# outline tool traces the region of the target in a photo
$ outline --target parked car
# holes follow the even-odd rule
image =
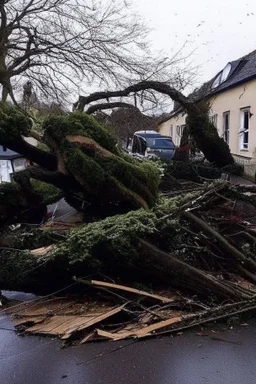
[[[144,130],[146,131],[138,131],[134,133],[132,141],[127,149],[133,154],[136,154],[145,157],[159,157],[165,159],[171,160],[174,156],[176,149],[171,137],[162,135],[155,131]]]

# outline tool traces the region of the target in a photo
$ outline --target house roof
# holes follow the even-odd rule
[[[223,92],[227,90],[237,86],[250,80],[256,77],[256,49],[250,53],[240,58],[229,63],[231,66],[227,79],[215,88],[212,88],[213,83],[218,77],[222,73],[223,69],[219,72],[209,81],[203,84],[200,88],[195,90],[189,97],[195,100],[199,100],[207,95],[209,97]],[[184,109],[181,107],[177,109],[174,109],[172,112],[157,124],[161,124],[182,111]]]
[[[0,160],[9,160],[17,158],[23,157],[23,156],[9,149],[2,146],[0,146]]]
[[[256,77],[256,50],[237,60],[230,62],[231,66],[231,70],[229,75],[226,81],[219,85],[213,92],[214,94],[222,92],[228,89],[250,80]],[[213,78],[211,85],[216,78],[220,72]]]

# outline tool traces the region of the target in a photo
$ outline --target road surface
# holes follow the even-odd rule
[[[0,370],[1,384],[256,384],[256,324],[237,326],[229,330],[214,333],[208,330],[210,336],[199,336],[197,331],[191,331],[176,337],[166,337],[136,342],[129,340],[121,342],[106,342],[94,343],[61,349],[61,341],[32,336],[22,337],[17,335],[9,318],[0,314]]]

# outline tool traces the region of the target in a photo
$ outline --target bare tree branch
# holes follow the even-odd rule
[[[144,78],[148,79],[162,77],[167,67],[175,67],[179,61],[179,54],[171,60],[160,55],[156,58],[152,57],[145,42],[147,30],[125,2],[121,0],[116,1],[108,0],[103,2],[99,0],[92,0],[88,3],[82,0],[10,0],[0,2],[0,83],[2,87],[2,99],[6,100],[8,93],[14,100],[13,89],[13,84],[23,78],[32,81],[34,86],[46,97],[58,97],[62,98],[74,91],[78,92],[82,84],[112,87],[123,86],[131,81],[136,82]]]
[[[90,0],[90,2],[81,0],[5,0],[0,3],[0,85],[2,85],[2,99],[6,100],[8,94],[14,99],[13,88],[16,83],[23,83],[29,80],[33,82],[34,89],[47,99],[52,98],[67,99],[72,92],[78,93],[81,87],[89,87],[94,86],[108,88],[124,87],[128,84],[138,82],[143,79],[152,80],[166,80],[171,78],[173,86],[182,88],[195,72],[184,67],[184,58],[179,51],[171,59],[158,53],[153,57],[146,43],[147,30],[140,20],[132,11],[131,7],[122,0],[104,0]],[[186,69],[180,74],[179,65]]]
[[[75,109],[83,110],[86,106],[92,102],[100,100],[105,99],[129,96],[132,93],[153,89],[153,90],[169,96],[173,100],[177,101],[185,107],[188,107],[191,103],[189,99],[176,89],[165,83],[160,82],[156,81],[142,81],[132,85],[122,90],[118,91],[97,92],[93,93],[88,96],[80,96],[78,101],[74,105]]]
[[[122,108],[137,109],[137,107],[131,104],[122,102],[114,102],[112,103],[108,103],[96,104],[89,107],[86,111],[87,114],[92,114],[97,111],[102,110],[118,108]]]

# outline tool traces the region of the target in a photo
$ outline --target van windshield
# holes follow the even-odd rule
[[[160,149],[172,149],[174,148],[174,144],[172,140],[167,138],[148,138],[146,139],[147,143],[147,146],[153,149],[153,148]]]

